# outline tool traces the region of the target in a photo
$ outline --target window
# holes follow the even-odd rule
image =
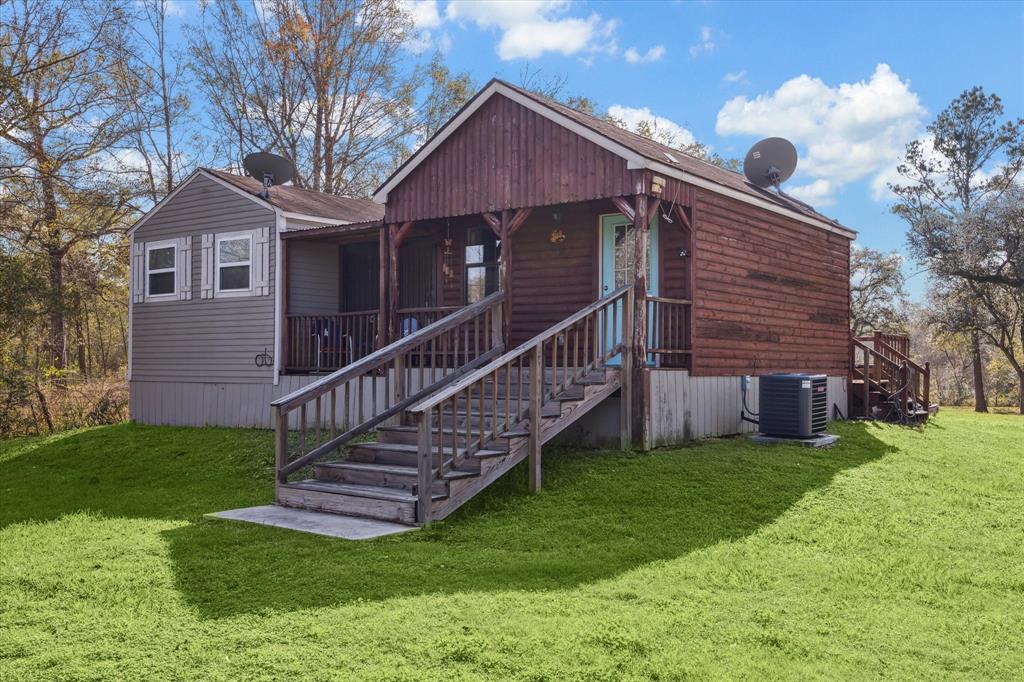
[[[497,291],[499,286],[498,277],[498,270],[500,255],[500,242],[488,227],[470,228],[467,232],[465,250],[465,298],[467,305],[476,302]]]
[[[153,299],[168,298],[176,295],[176,265],[177,244],[176,239],[156,242],[150,242],[146,244],[146,299]]]
[[[253,232],[217,234],[216,243],[216,295],[230,296],[235,295],[248,295],[252,293],[251,260],[253,241]]]

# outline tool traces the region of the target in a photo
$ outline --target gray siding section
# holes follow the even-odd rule
[[[325,314],[339,312],[339,301],[340,251],[338,245],[325,242],[291,240],[286,249],[288,262],[287,271],[289,280],[287,310],[289,314]]]
[[[134,233],[136,243],[193,235],[192,270],[193,300],[134,303],[132,317],[132,386],[138,381],[245,383],[273,382],[273,367],[256,367],[255,356],[265,351],[274,353],[275,245],[275,213],[203,176],[197,176]],[[270,296],[201,299],[202,235],[268,227],[270,231]]]

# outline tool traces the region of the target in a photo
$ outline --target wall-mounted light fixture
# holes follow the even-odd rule
[[[689,251],[685,248],[680,248],[678,252],[678,256],[681,258],[684,258],[689,256]]]

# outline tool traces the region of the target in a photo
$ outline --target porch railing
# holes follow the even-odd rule
[[[648,296],[646,302],[649,334],[648,345],[648,355],[658,367],[677,368],[690,368],[690,359],[692,355],[692,304],[691,300]]]
[[[286,484],[290,475],[331,453],[444,386],[500,355],[504,350],[501,331],[503,294],[498,292],[378,350],[347,366],[271,403],[275,428],[276,480]]]
[[[397,310],[397,329],[400,336],[407,335],[459,310],[459,306],[436,306],[434,307],[421,307],[401,308]]]
[[[373,352],[378,329],[378,310],[319,315],[286,315],[287,351],[285,362],[286,370],[303,372],[334,371],[361,359]]]
[[[621,353],[623,365],[629,366],[629,342],[632,326],[633,287],[625,286],[574,314],[514,349],[409,408],[409,413],[415,417],[418,430],[419,519],[429,521],[431,480],[435,469],[441,477],[488,443],[512,431],[529,415],[530,419],[529,437],[539,443],[542,405],[579,384],[585,376]]]

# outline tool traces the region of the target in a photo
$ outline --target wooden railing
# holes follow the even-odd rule
[[[658,367],[677,368],[689,368],[692,354],[692,304],[690,300],[648,296],[646,300],[649,331],[648,337],[648,356]]]
[[[397,330],[399,336],[405,336],[439,320],[459,310],[459,306],[439,306],[435,307],[423,307],[403,308],[397,309]]]
[[[271,403],[275,427],[276,479],[285,484],[289,475],[336,450],[444,386],[501,354],[504,350],[501,331],[503,294],[498,292],[380,349],[345,367]],[[295,438],[290,438],[290,430],[296,430]]]
[[[856,340],[872,347],[876,352],[885,356],[894,361],[897,361],[896,355],[909,356],[910,352],[910,341],[909,336],[902,334],[885,333],[880,331],[873,331],[872,334],[856,337]],[[894,353],[887,352],[890,348]]]
[[[290,371],[311,372],[337,370],[370,354],[374,349],[378,328],[376,310],[320,315],[286,315],[286,344],[285,369]]]
[[[851,377],[863,379],[861,400],[864,418],[870,417],[870,399],[872,387],[882,390],[896,398],[895,405],[903,417],[909,406],[927,410],[930,405],[930,364],[919,365],[900,350],[886,343],[882,337],[907,338],[894,335],[884,335],[877,333],[870,337],[858,337],[851,339],[850,356]],[[909,351],[909,339],[905,346]],[[871,343],[864,342],[864,338],[868,339]]]
[[[531,451],[540,444],[541,409],[545,403],[573,387],[584,377],[620,354],[623,366],[630,367],[633,311],[633,287],[627,286],[588,306],[507,353],[409,408],[418,426],[418,521],[430,521],[431,483],[435,471],[443,475],[490,442],[522,426],[522,422],[529,416],[529,434]],[[531,481],[535,474],[531,466]]]

